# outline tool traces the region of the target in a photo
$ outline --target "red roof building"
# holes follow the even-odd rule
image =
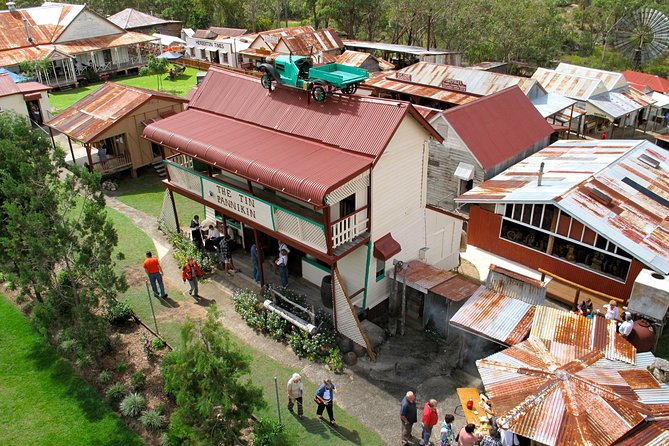
[[[431,142],[430,147],[430,161],[428,169],[428,203],[441,208],[451,209],[455,207],[454,198],[548,145],[554,130],[541,115],[519,87],[514,86],[469,103],[431,116],[430,121],[445,139],[443,143]]]
[[[628,70],[622,72],[629,85],[643,92],[648,93],[650,92],[669,93],[669,80],[660,76]]]
[[[333,95],[323,103],[311,102],[308,93],[282,88],[267,92],[256,79],[213,66],[193,97],[186,112],[150,124],[144,131],[144,137],[161,146],[170,155],[165,162],[168,174],[167,189],[206,205],[208,220],[218,219],[265,234],[267,240],[281,240],[291,247],[290,264],[301,266],[292,272],[319,285],[324,275],[331,274],[337,328],[360,345],[367,345],[358,327],[352,307],[372,308],[387,300],[390,288],[386,272],[392,268],[394,258],[408,261],[422,256],[426,261],[449,269],[457,265],[460,230],[458,219],[426,209],[425,197],[427,156],[426,143],[431,139],[441,140],[440,136],[410,103],[361,96]],[[424,256],[421,251],[432,239],[436,248]],[[256,240],[252,238],[243,241],[248,247]],[[200,163],[205,166],[196,171],[193,167]]]
[[[0,73],[0,112],[11,110],[26,117],[32,122],[36,124],[41,124],[50,117],[50,109],[49,100],[47,92],[51,87],[35,82],[28,82],[16,83],[8,73]]]

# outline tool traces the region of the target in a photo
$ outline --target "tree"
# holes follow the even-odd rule
[[[147,65],[141,68],[139,74],[142,76],[155,75],[157,82],[157,89],[160,90],[162,89],[162,78],[168,71],[168,63],[167,59],[161,58],[157,58],[154,54],[149,54],[147,58]]]
[[[49,141],[41,132],[33,132],[24,117],[8,112],[0,115],[0,258],[0,272],[19,286],[23,296],[32,306],[32,320],[40,332],[56,343],[68,341],[72,351],[78,357],[86,356],[95,358],[100,351],[108,347],[105,319],[101,317],[103,305],[114,300],[119,293],[127,289],[125,278],[115,272],[112,255],[117,242],[117,234],[106,214],[104,198],[100,188],[100,176],[70,165],[71,173],[64,170],[64,152],[58,148],[51,150]]]
[[[250,373],[250,359],[233,345],[228,334],[218,322],[219,313],[213,305],[208,311],[206,320],[201,324],[188,319],[181,328],[181,345],[174,351],[166,354],[162,364],[161,371],[165,381],[164,390],[176,397],[177,407],[170,420],[170,436],[175,442],[198,445],[233,444],[233,440],[242,429],[249,426],[253,412],[265,405],[261,389],[241,377]]]

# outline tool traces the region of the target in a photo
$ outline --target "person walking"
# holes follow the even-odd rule
[[[143,266],[148,276],[152,289],[154,297],[168,298],[168,296],[165,292],[162,276],[163,275],[163,271],[157,258],[152,258],[152,251],[147,251],[145,260]],[[160,290],[160,295],[158,292],[158,286]]]
[[[287,383],[288,403],[288,409],[292,414],[293,410],[293,406],[297,403],[298,415],[299,419],[303,419],[303,396],[304,386],[302,382],[301,377],[298,373],[294,373]]]
[[[438,414],[437,405],[438,403],[436,399],[432,399],[425,403],[422,415],[422,432],[421,436],[420,445],[429,445],[431,436],[433,427],[438,423]]]
[[[237,272],[235,271],[233,263],[231,253],[230,240],[231,240],[230,236],[227,234],[220,239],[219,246],[219,251],[220,259],[223,265],[224,270],[230,274]]]
[[[202,249],[203,245],[203,239],[198,215],[194,215],[193,219],[192,219],[190,224],[191,236],[193,242],[198,249]]]
[[[415,401],[415,396],[412,391],[408,391],[401,402],[400,412],[400,416],[402,423],[401,439],[403,445],[412,444],[412,430],[413,424],[417,422],[417,409]]]
[[[480,443],[480,446],[502,446],[502,443],[499,431],[495,426],[491,426],[488,434],[483,437]]]
[[[262,259],[262,249],[259,250],[255,243],[250,247],[251,260],[253,267],[253,278],[256,283],[260,283],[260,278],[259,259]]]
[[[276,262],[277,267],[281,282],[281,286],[285,288],[287,286],[288,282],[287,264],[288,260],[288,253],[286,249],[282,249]]]
[[[455,435],[453,429],[452,424],[454,420],[454,415],[450,414],[446,414],[444,417],[444,421],[441,428],[440,433],[440,446],[454,446],[456,442],[455,439]]]
[[[325,421],[322,415],[324,410],[327,410],[330,424],[336,428],[336,425],[333,413],[333,407],[335,386],[330,379],[326,379],[317,390],[314,400],[319,405],[316,413],[320,420]]]
[[[198,279],[203,276],[201,269],[191,256],[189,257],[187,262],[182,269],[182,278],[184,282],[188,281],[190,289],[189,290],[189,294],[194,296],[195,298],[199,298],[198,287]]]

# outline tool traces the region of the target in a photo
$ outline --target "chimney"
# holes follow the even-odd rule
[[[8,7],[9,12],[15,12],[16,10],[16,6],[15,2],[11,1],[9,1],[6,3],[7,9]]]
[[[27,41],[32,43],[33,42],[33,38],[31,37],[29,25],[27,19],[24,18],[23,21],[25,30],[27,37]]]
[[[542,184],[542,180],[544,171],[544,167],[545,163],[543,162],[541,162],[538,177],[537,186],[541,186]]]

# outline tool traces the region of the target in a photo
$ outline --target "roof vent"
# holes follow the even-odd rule
[[[27,41],[32,43],[33,42],[33,38],[31,36],[30,31],[30,27],[28,23],[27,19],[24,18],[23,21],[26,34],[27,38]]]
[[[8,7],[9,12],[15,12],[16,10],[16,6],[15,2],[11,1],[9,1],[6,3],[7,9]]]
[[[648,165],[654,168],[658,168],[660,164],[660,162],[656,159],[646,154],[643,154],[639,156],[639,160]]]
[[[589,190],[588,195],[595,199],[597,201],[607,206],[610,206],[612,202],[612,197],[611,197],[598,189],[593,187]]]

